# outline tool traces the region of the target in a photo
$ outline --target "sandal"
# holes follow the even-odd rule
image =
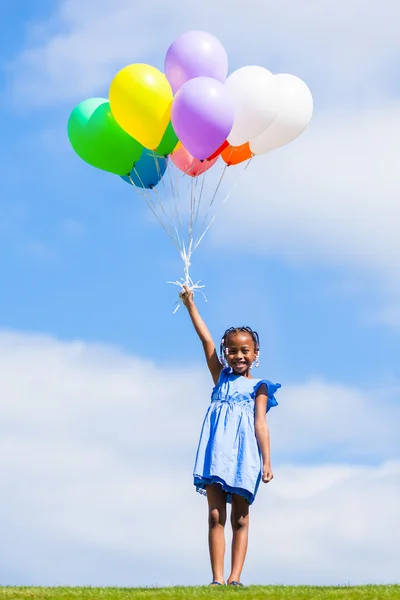
[[[243,586],[243,584],[239,582],[235,581],[231,581],[228,585],[237,586]]]
[[[210,583],[210,585],[224,585],[221,583],[216,581],[212,581],[214,582]]]

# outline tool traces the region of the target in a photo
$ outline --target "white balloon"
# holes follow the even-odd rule
[[[287,74],[278,74],[274,76],[278,94],[278,109],[277,116],[269,127],[262,133],[250,141],[250,148],[254,155],[263,154],[286,144],[298,137],[308,125],[312,117],[313,111],[313,100],[311,92],[306,84],[299,78],[293,75]]]
[[[233,96],[235,107],[235,118],[232,130],[227,139],[232,146],[240,146],[261,133],[272,123],[277,113],[277,94],[274,76],[271,72],[261,66],[246,66],[235,71],[226,80],[225,84]]]

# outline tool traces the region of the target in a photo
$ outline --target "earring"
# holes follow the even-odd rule
[[[255,365],[257,369],[259,366],[259,352],[256,357],[256,360]]]

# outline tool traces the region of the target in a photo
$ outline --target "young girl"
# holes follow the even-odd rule
[[[281,386],[264,379],[253,379],[250,372],[254,364],[258,368],[259,346],[258,334],[248,327],[230,328],[225,332],[221,342],[219,359],[210,334],[195,305],[192,292],[185,286],[181,297],[203,346],[208,366],[215,385],[212,392],[211,401],[203,423],[193,472],[195,489],[207,496],[209,511],[209,548],[213,579],[212,585],[224,585],[224,570],[226,503],[231,503],[232,547],[232,560],[231,571],[227,581],[228,585],[241,586],[240,578],[248,545],[249,506],[253,503],[261,480],[267,484],[273,477],[270,460],[270,440],[266,414],[271,407],[278,405],[273,393]]]

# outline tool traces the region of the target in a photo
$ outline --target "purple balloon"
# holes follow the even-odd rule
[[[174,93],[188,80],[199,77],[210,77],[222,82],[226,80],[228,72],[228,58],[225,49],[218,39],[206,32],[200,31],[190,31],[181,35],[172,43],[167,52],[165,59],[164,71]]]
[[[207,77],[199,77],[188,81],[179,89],[173,100],[171,118],[174,130],[185,148],[197,159],[202,160],[207,158],[225,141],[233,126],[235,112],[233,99],[230,92],[223,83]]]

